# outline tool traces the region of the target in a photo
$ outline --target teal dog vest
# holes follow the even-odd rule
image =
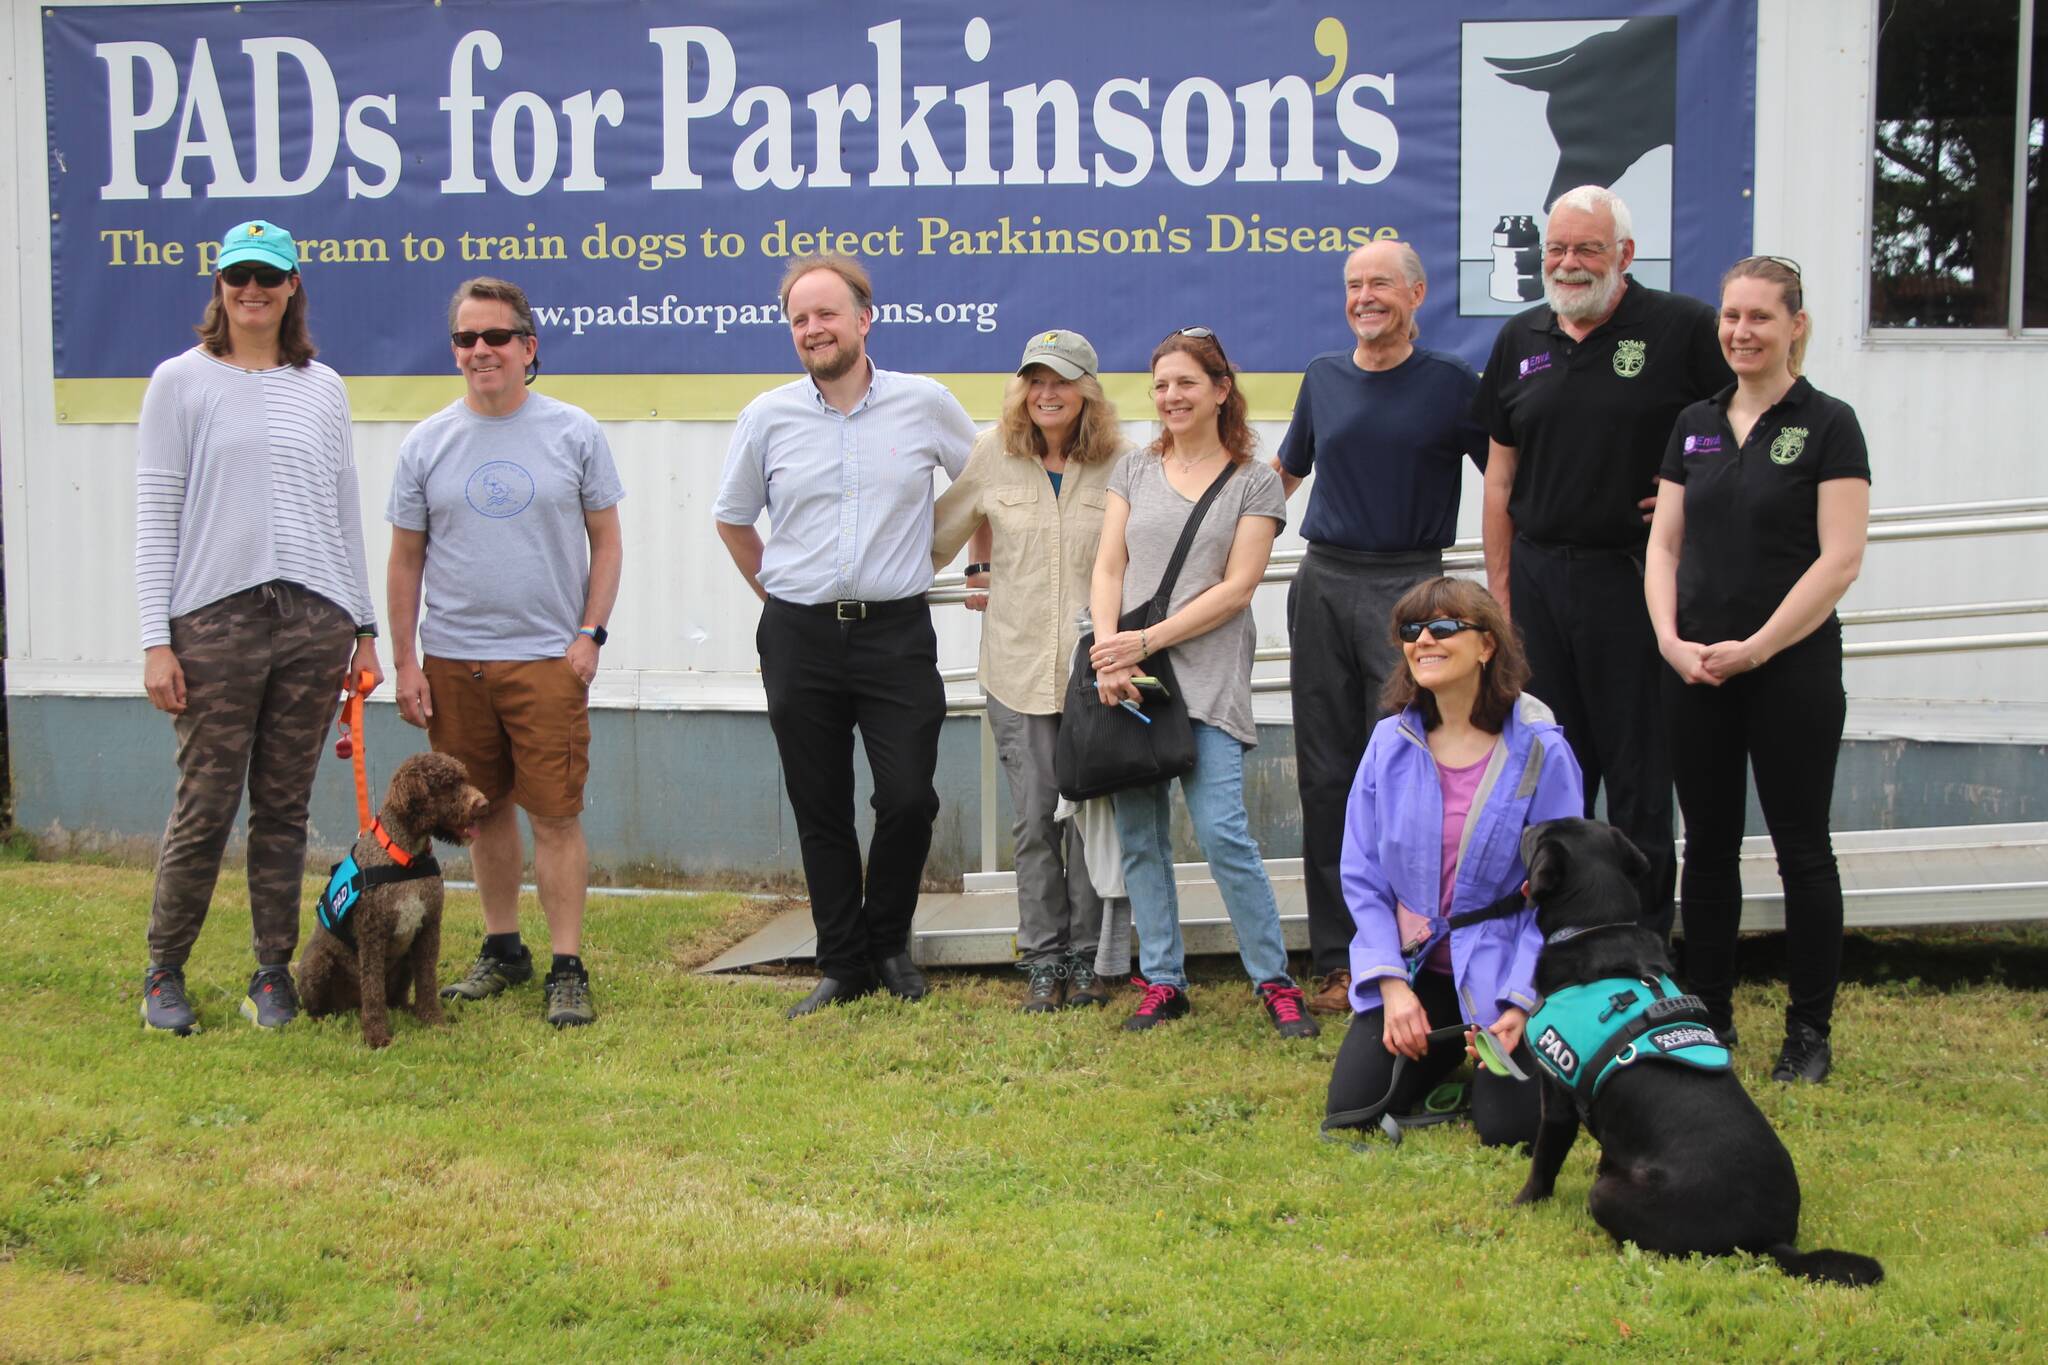
[[[352,852],[331,869],[330,879],[315,909],[319,924],[343,943],[354,949],[355,939],[352,912],[364,892],[370,887],[440,875],[441,868],[431,852],[416,858],[407,866],[382,866],[366,870],[359,867]]]
[[[1588,1111],[1600,1088],[1620,1068],[1642,1061],[1674,1062],[1713,1072],[1730,1069],[1730,1053],[1707,1022],[1704,1007],[1696,996],[1681,993],[1668,975],[1654,978],[1608,978],[1569,987],[1546,997],[1541,1007],[1528,1021],[1525,1033],[1537,1062],[1571,1092],[1583,1114]]]

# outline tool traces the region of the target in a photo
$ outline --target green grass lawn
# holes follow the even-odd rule
[[[1676,1263],[1615,1250],[1584,1209],[1595,1148],[1582,1138],[1548,1206],[1510,1209],[1526,1163],[1453,1127],[1415,1133],[1398,1152],[1321,1142],[1315,1129],[1339,1032],[1284,1046],[1229,971],[1209,963],[1188,1022],[1134,1037],[1100,1014],[1020,1018],[1017,973],[942,973],[922,1006],[872,1000],[791,1025],[795,981],[692,975],[759,910],[721,896],[594,901],[587,948],[601,1020],[560,1036],[542,1025],[537,985],[472,1008],[438,1031],[398,1015],[392,1048],[366,1052],[351,1018],[257,1034],[233,1010],[251,967],[239,875],[229,875],[188,976],[207,1031],[189,1040],[143,1034],[137,1014],[149,876],[127,868],[0,862],[0,1141],[0,1360],[609,1359],[1014,1360],[2035,1358],[2048,1354],[2047,934],[2037,929],[1853,940],[1832,1084],[1790,1092],[1765,1080],[1783,996],[1761,970],[1740,995],[1741,1071],[1798,1161],[1805,1197],[1801,1241],[1878,1255],[1890,1278],[1874,1291],[1808,1286],[1750,1259]],[[474,899],[452,895],[444,977],[465,965],[480,932]]]

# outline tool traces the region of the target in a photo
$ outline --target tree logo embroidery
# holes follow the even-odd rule
[[[1642,372],[1646,359],[1646,342],[1634,339],[1624,339],[1617,343],[1613,359],[1613,371],[1622,378],[1634,378]]]
[[[1770,459],[1777,465],[1788,465],[1796,461],[1803,451],[1809,429],[1802,427],[1785,427],[1775,438],[1769,450]]]

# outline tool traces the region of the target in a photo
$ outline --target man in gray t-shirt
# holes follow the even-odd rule
[[[459,285],[448,312],[455,361],[466,382],[465,397],[415,427],[402,444],[386,516],[393,527],[388,582],[397,701],[402,719],[427,729],[434,749],[462,759],[474,784],[493,802],[470,850],[487,934],[468,976],[442,991],[450,999],[481,1000],[532,978],[531,954],[519,940],[517,906],[523,853],[516,809],[525,808],[533,834],[536,883],[554,954],[546,983],[546,1019],[557,1027],[590,1023],[595,1017],[579,945],[588,877],[588,853],[580,823],[589,744],[587,696],[621,578],[620,484],[605,437],[595,420],[578,408],[530,391],[538,345],[531,309],[517,285],[482,277]]]

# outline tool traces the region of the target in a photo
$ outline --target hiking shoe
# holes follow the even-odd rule
[[[1161,983],[1148,983],[1143,988],[1143,997],[1130,1018],[1122,1026],[1123,1031],[1144,1031],[1162,1023],[1186,1017],[1190,1010],[1188,996],[1183,988]]]
[[[546,1021],[557,1029],[591,1024],[596,1017],[587,976],[572,972],[552,973],[545,977]]]
[[[285,965],[260,967],[252,977],[248,991],[239,1007],[242,1015],[257,1027],[269,1029],[281,1028],[296,1018],[299,1012],[299,1004],[289,970]]]
[[[1283,1038],[1302,1038],[1319,1036],[1320,1028],[1306,1011],[1306,1002],[1302,990],[1283,977],[1257,984],[1256,991],[1276,1029]]]
[[[1049,1013],[1061,1008],[1066,998],[1066,965],[1058,961],[1042,961],[1024,965],[1029,977],[1026,996],[1020,1008],[1022,1013]]]
[[[1070,1009],[1088,1007],[1106,1007],[1110,998],[1109,986],[1095,973],[1091,961],[1085,956],[1077,954],[1068,958],[1066,965],[1068,984],[1065,1006]]]
[[[530,949],[523,949],[520,958],[515,961],[505,960],[481,951],[468,972],[462,979],[444,987],[440,993],[443,999],[473,1001],[484,1000],[532,979],[533,969]]]
[[[1308,1009],[1313,1013],[1331,1015],[1348,1015],[1353,1012],[1350,994],[1352,976],[1349,970],[1337,970],[1327,974],[1322,978],[1319,991],[1308,1000]]]
[[[1828,1039],[1817,1030],[1804,1023],[1788,1023],[1786,1036],[1776,1064],[1771,1073],[1771,1080],[1784,1083],[1818,1083],[1825,1080],[1831,1069],[1831,1049]]]
[[[152,965],[146,969],[144,994],[140,1012],[145,1029],[185,1036],[201,1030],[186,993],[183,968]]]

